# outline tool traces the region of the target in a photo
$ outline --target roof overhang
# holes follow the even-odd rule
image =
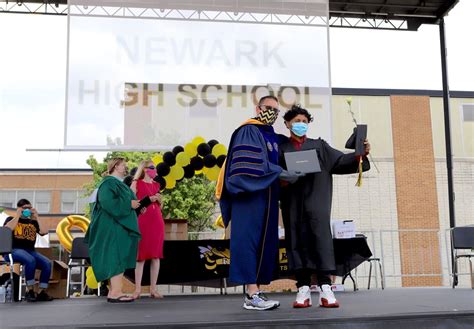
[[[440,19],[447,15],[451,9],[455,6],[458,0],[366,0],[329,0],[329,9],[331,17],[349,18],[356,18],[366,20],[380,19],[387,20],[406,20],[408,30],[417,30],[423,24],[439,24]]]
[[[236,16],[248,13],[256,14],[300,16],[304,17],[325,16],[329,15],[329,25],[333,27],[349,27],[416,30],[423,24],[437,24],[456,4],[459,0],[328,0],[328,4],[325,0],[263,0],[259,1],[249,0],[218,1],[212,0],[138,0],[134,1],[112,0],[70,0],[69,6],[80,6],[84,8],[94,8],[98,7],[107,8],[140,8],[154,10],[163,10],[206,12],[219,12],[232,13]],[[67,10],[62,9],[69,3],[65,0],[42,0],[10,1],[2,1],[5,5],[0,4],[0,12],[23,12],[57,14],[67,15]],[[83,14],[88,15],[88,9]],[[263,19],[261,23],[267,23]]]

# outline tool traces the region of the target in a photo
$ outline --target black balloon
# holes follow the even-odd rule
[[[176,164],[176,161],[175,154],[172,154],[174,153],[170,151],[163,153],[163,161],[170,166],[172,166]],[[164,176],[166,176],[165,174]]]
[[[211,147],[206,143],[202,143],[198,145],[197,150],[198,154],[203,157],[211,153]]]
[[[156,176],[154,179],[154,181],[158,182],[160,185],[160,191],[164,190],[166,186],[166,182],[164,178],[160,176]]]
[[[184,148],[183,147],[178,145],[179,146],[175,146],[172,151],[172,152],[175,156],[179,153],[184,151]]]
[[[203,158],[204,166],[208,168],[211,168],[215,166],[216,164],[216,159],[214,155],[210,154],[208,154]]]
[[[226,159],[226,155],[221,155],[217,157],[216,162],[217,165],[220,169],[224,163],[225,159]]]
[[[130,176],[134,176],[138,168],[136,167],[135,167],[131,169],[129,174]]]
[[[184,173],[184,177],[187,178],[192,178],[194,175],[195,171],[192,165],[190,164],[188,165],[184,167],[183,166]]]
[[[170,167],[167,163],[163,162],[159,164],[158,165],[156,169],[157,169],[157,173],[158,175],[163,177],[168,175],[170,172]]]
[[[216,144],[218,144],[220,143],[216,140],[213,139],[208,141],[208,144],[210,147],[212,151],[212,149]]]
[[[203,167],[204,166],[203,159],[198,156],[194,156],[196,157],[191,158],[190,163],[191,166],[197,171],[197,170],[201,170]]]

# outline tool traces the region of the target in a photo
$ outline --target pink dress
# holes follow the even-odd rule
[[[142,237],[139,243],[137,260],[140,261],[156,258],[163,258],[163,248],[165,228],[160,206],[156,201],[148,206],[146,212],[138,216],[138,224]],[[137,180],[137,192],[136,194],[139,201],[147,196],[152,196],[159,192],[160,187],[159,183],[153,181],[149,184],[142,180]]]

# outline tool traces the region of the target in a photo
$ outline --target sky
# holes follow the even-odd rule
[[[67,18],[62,16],[4,14],[0,15],[0,29],[3,33],[0,55],[0,145],[2,152],[0,158],[0,168],[87,168],[86,160],[91,152],[27,152],[26,149],[59,149],[63,147],[64,139],[66,72]],[[415,89],[442,90],[439,36],[438,25],[423,25],[417,32],[401,31],[386,31],[334,28],[330,29],[330,65],[332,87],[364,88]],[[464,91],[474,91],[474,43],[470,37],[474,31],[474,21],[470,18],[474,10],[474,0],[461,0],[445,19],[448,54],[449,86],[451,90]],[[99,159],[104,153],[94,153]]]

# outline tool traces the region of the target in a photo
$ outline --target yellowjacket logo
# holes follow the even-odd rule
[[[36,239],[36,229],[34,225],[32,224],[28,224],[18,223],[14,231],[14,235],[16,239],[23,239],[33,241],[37,240]]]
[[[205,247],[199,246],[201,260],[203,261],[206,269],[209,270],[215,270],[217,266],[222,265],[226,265],[230,264],[230,249],[218,250],[217,248],[209,246]]]
[[[279,248],[279,262],[280,270],[284,271],[288,270],[288,260],[287,253],[285,248]]]

